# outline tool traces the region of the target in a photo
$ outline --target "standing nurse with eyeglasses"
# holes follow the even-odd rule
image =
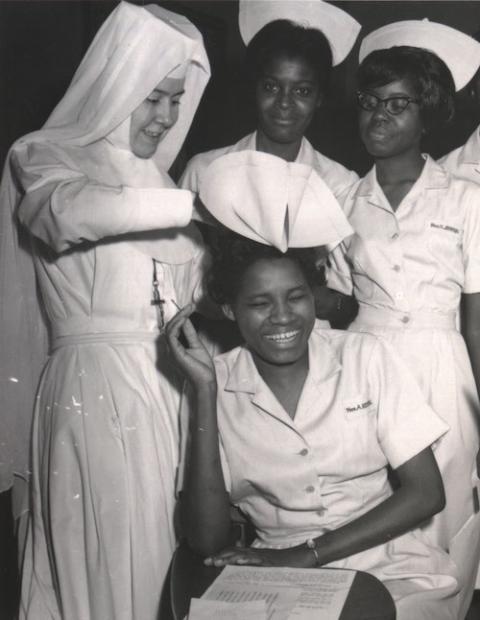
[[[480,65],[480,46],[476,41],[449,27],[424,20],[397,22],[376,30],[365,38],[361,45],[358,81],[359,128],[362,141],[375,163],[373,169],[345,194],[344,208],[355,233],[334,252],[328,285],[346,294],[354,294],[359,304],[359,314],[349,329],[377,334],[390,342],[408,363],[431,406],[450,425],[450,431],[435,444],[434,452],[443,477],[446,493],[446,508],[426,523],[424,529],[434,542],[448,551],[457,565],[462,589],[458,598],[458,618],[463,620],[472,596],[480,552],[479,480],[476,461],[479,448],[480,326],[480,263],[480,187],[454,177],[421,150],[422,137],[429,132],[440,129],[453,115],[453,94],[466,84]],[[461,305],[463,310],[462,323],[463,339],[456,327],[456,316]],[[476,58],[476,62],[464,63],[465,57]]]

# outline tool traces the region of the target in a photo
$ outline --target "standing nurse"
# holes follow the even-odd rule
[[[425,20],[392,23],[370,34],[361,42],[358,97],[360,135],[367,149],[375,160],[375,167],[346,194],[344,208],[355,233],[334,255],[334,267],[329,275],[329,285],[348,294],[353,291],[359,303],[359,315],[349,329],[375,333],[390,341],[407,362],[431,406],[450,425],[450,431],[436,443],[435,453],[445,484],[447,507],[424,527],[431,539],[449,552],[459,568],[462,589],[458,617],[463,619],[473,591],[480,547],[479,485],[476,462],[479,445],[479,404],[477,390],[480,383],[480,187],[455,178],[421,151],[421,137],[450,118],[453,112],[453,93],[468,82],[480,61],[479,46],[473,39],[451,28]],[[462,323],[465,341],[456,329],[455,320],[461,301],[465,311]],[[464,62],[465,57],[476,57],[476,66]]]
[[[104,23],[84,57],[66,93],[42,129],[17,141],[10,152],[2,185],[1,298],[5,305],[1,328],[2,381],[10,381],[2,416],[10,423],[12,443],[20,454],[28,455],[31,412],[35,404],[32,439],[31,516],[24,562],[20,618],[31,620],[157,620],[161,590],[175,543],[173,524],[175,470],[178,459],[178,416],[181,382],[171,371],[171,363],[165,349],[163,323],[175,313],[175,304],[192,303],[200,286],[203,249],[198,234],[191,225],[192,194],[176,189],[167,172],[180,149],[210,74],[200,32],[185,18],[155,5],[139,7],[122,2]],[[50,337],[49,356],[42,346],[44,317]],[[16,433],[18,416],[25,421],[25,434]],[[40,375],[40,362],[44,366],[36,399],[33,394]],[[42,299],[35,296],[37,285]]]
[[[471,181],[476,183],[480,183],[480,127],[477,127],[464,145],[457,148],[440,159],[439,163],[454,175]],[[480,106],[480,71],[477,71],[468,88],[472,103],[475,108],[474,116],[478,121]],[[473,67],[477,66],[475,63],[476,59],[474,56],[471,60]],[[478,41],[480,38],[480,33],[474,35]]]
[[[247,47],[247,66],[254,86],[257,117],[257,129],[233,145],[199,154],[190,161],[181,181],[183,187],[198,193],[206,167],[219,156],[230,152],[256,150],[275,155],[289,161],[310,165],[336,195],[350,186],[358,179],[357,175],[314,149],[304,135],[315,113],[323,101],[332,67],[341,63],[352,49],[361,26],[345,12],[321,0],[308,1],[298,0],[240,0],[239,17],[240,32]]]
[[[332,67],[342,63],[352,49],[361,27],[349,14],[322,0],[305,1],[301,0],[240,0],[239,17],[240,32],[247,46],[246,59],[250,80],[254,86],[257,121],[256,131],[244,137],[235,144],[196,155],[189,163],[180,182],[181,186],[198,194],[208,164],[224,154],[247,150],[258,150],[286,160],[311,166],[337,197],[358,180],[357,174],[314,149],[304,136],[316,112],[324,100]],[[339,325],[350,321],[356,310],[355,301],[317,286],[317,316],[325,319],[334,317]]]

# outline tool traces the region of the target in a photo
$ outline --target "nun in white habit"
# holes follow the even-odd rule
[[[163,325],[179,306],[197,300],[200,294],[203,248],[198,234],[191,224],[192,194],[176,188],[167,172],[182,145],[209,76],[209,66],[199,31],[185,18],[155,5],[138,7],[122,2],[104,23],[82,61],[66,93],[42,129],[15,142],[8,156],[2,190],[1,294],[6,302],[2,311],[1,382],[5,386],[3,484],[8,487],[14,473],[25,477],[31,466],[31,514],[24,561],[20,618],[32,620],[153,620],[157,617],[162,585],[175,544],[173,527],[174,485],[178,453],[179,378],[173,374],[164,346]],[[31,465],[26,460],[34,400]]]

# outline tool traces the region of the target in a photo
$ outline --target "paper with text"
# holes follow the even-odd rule
[[[235,603],[192,598],[191,600],[188,620],[267,620],[267,608],[264,600],[258,600]]]
[[[263,600],[267,603],[267,620],[338,620],[355,575],[355,571],[327,569],[309,569],[239,566],[227,566],[203,595],[203,599],[227,602],[235,602]]]

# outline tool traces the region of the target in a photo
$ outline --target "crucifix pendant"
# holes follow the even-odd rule
[[[157,323],[160,331],[163,331],[165,327],[165,320],[164,307],[165,301],[161,298],[159,290],[159,282],[157,276],[157,269],[156,260],[152,258],[153,262],[153,279],[152,283],[153,287],[153,298],[150,303],[153,306],[155,306],[157,314]]]

